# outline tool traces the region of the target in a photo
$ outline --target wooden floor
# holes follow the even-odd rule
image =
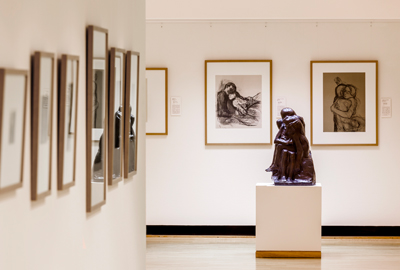
[[[330,269],[341,270],[345,269],[364,270],[400,270],[400,239],[322,239],[322,259],[255,259],[255,237],[241,238],[173,237],[147,237],[147,270],[195,270],[199,269],[216,270],[224,269],[235,270],[260,270],[269,269],[274,270],[293,269],[297,270],[304,269]]]

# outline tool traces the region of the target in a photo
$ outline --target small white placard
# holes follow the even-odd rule
[[[180,116],[181,114],[181,97],[171,97],[171,116]]]
[[[278,97],[276,100],[277,115],[276,118],[279,119],[281,118],[281,114],[280,113],[283,108],[287,107],[286,104],[286,98],[284,97]]]
[[[381,117],[384,118],[388,118],[392,117],[392,107],[391,98],[381,98]]]

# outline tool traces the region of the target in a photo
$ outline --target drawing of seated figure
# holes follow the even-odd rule
[[[265,171],[272,172],[272,179],[276,185],[315,185],[316,180],[313,162],[308,141],[305,135],[304,128],[305,126],[303,117],[297,115],[291,108],[284,108],[281,112],[282,119],[278,120],[277,123],[279,131],[274,141],[275,145],[274,155],[272,165]]]
[[[235,83],[231,82],[222,81],[219,90],[217,94],[217,98],[216,102],[218,122],[223,125],[230,125],[233,123],[235,123],[246,126],[255,126],[258,124],[260,117],[259,104],[261,103],[260,98],[261,93],[257,93],[256,95],[247,97],[243,97],[237,90]]]

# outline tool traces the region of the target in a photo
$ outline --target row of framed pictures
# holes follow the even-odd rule
[[[139,62],[140,53],[114,48],[108,49],[108,30],[90,25],[87,29],[86,98],[86,190],[87,201],[86,210],[89,212],[105,203],[106,182],[111,185],[137,172],[137,153]],[[49,195],[51,191],[52,131],[53,99],[54,95],[55,57],[54,53],[36,52],[32,55],[31,108],[31,199],[36,200]],[[28,70],[0,69],[0,194],[22,186],[25,122],[28,83]],[[57,189],[62,190],[75,185],[75,177],[78,106],[78,84],[80,60],[78,56],[62,55],[59,61],[58,85],[57,172]]]
[[[239,144],[252,145],[272,145],[272,60],[205,60],[205,145],[235,145]],[[311,61],[310,65],[311,69],[311,145],[317,146],[338,145],[348,146],[352,145],[373,146],[378,145],[377,93],[378,87],[378,61]]]
[[[52,132],[52,124],[54,73],[55,57],[54,53],[35,52],[32,58],[31,105],[31,199],[36,200],[50,194],[51,186]],[[23,171],[26,112],[28,93],[28,70],[0,69],[0,169],[0,192],[2,193],[22,186]],[[58,165],[57,188],[61,190],[74,184],[77,110],[77,88],[79,56],[62,55],[59,61],[60,68],[59,77],[58,136]]]

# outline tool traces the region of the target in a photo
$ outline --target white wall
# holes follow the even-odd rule
[[[271,174],[264,171],[272,162],[273,146],[204,146],[204,61],[214,59],[273,59],[273,98],[286,96],[288,105],[306,120],[306,136],[310,135],[310,60],[379,60],[379,97],[391,97],[393,105],[393,118],[379,119],[379,147],[312,147],[317,179],[322,185],[322,225],[400,225],[399,197],[400,183],[398,177],[400,142],[398,138],[400,117],[399,113],[400,97],[400,23],[328,22],[323,23],[297,22],[270,22],[266,24],[261,22],[179,23],[147,23],[146,67],[167,67],[169,76],[169,96],[182,96],[182,116],[169,117],[169,136],[147,136],[147,225],[255,225],[255,184],[270,181]],[[275,103],[273,121],[277,120]],[[274,124],[274,136],[278,130]],[[302,207],[300,203],[292,207]]]
[[[145,269],[145,139],[144,130],[145,102],[144,75],[145,59],[145,0],[73,0],[65,1],[43,0],[0,0],[0,67],[30,69],[30,55],[36,50],[53,52],[60,56],[63,52],[80,56],[78,124],[76,185],[65,191],[56,191],[56,113],[53,114],[53,131],[52,190],[51,195],[35,203],[30,200],[30,126],[29,120],[26,125],[24,171],[23,187],[15,191],[0,195],[0,269],[69,269]],[[92,213],[86,214],[85,153],[85,105],[86,27],[89,23],[109,29],[109,45],[141,52],[142,56],[140,96],[139,145],[139,160],[138,175],[120,182],[117,187],[108,187],[106,204],[99,210]],[[30,119],[30,105],[26,115]]]
[[[229,19],[258,19],[262,20],[267,19],[359,19],[400,19],[400,14],[398,11],[400,7],[400,3],[396,0],[290,0],[227,0],[204,0],[200,1],[196,0],[147,0],[146,19],[151,20],[189,20],[216,19],[220,20]]]

